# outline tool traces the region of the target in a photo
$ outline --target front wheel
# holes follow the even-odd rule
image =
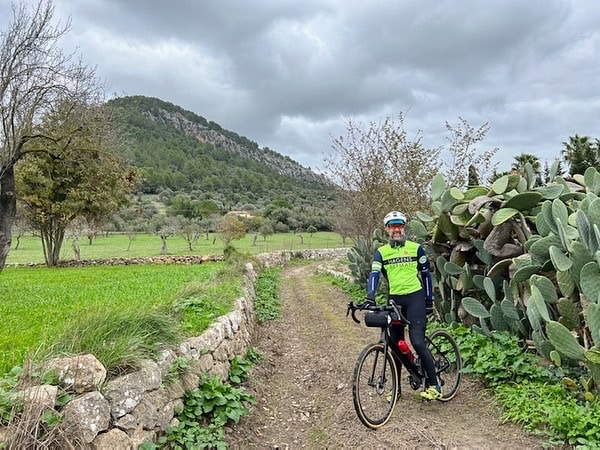
[[[369,428],[376,429],[386,424],[390,418],[395,406],[397,398],[397,367],[394,359],[389,352],[384,352],[384,347],[382,343],[368,345],[358,357],[353,376],[353,393],[354,407],[361,422]]]
[[[432,354],[437,374],[438,380],[442,388],[443,395],[440,401],[447,401],[452,399],[458,391],[461,378],[462,361],[458,347],[453,337],[447,331],[439,329],[432,332],[428,337],[428,347]]]

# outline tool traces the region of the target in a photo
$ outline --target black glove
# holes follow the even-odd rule
[[[433,314],[434,310],[433,301],[433,299],[426,299],[426,315],[428,315]]]
[[[375,304],[375,303],[374,299],[368,298],[367,297],[361,305],[361,308],[365,308],[370,306],[374,306]]]

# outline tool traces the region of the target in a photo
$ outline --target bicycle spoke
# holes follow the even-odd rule
[[[384,348],[382,344],[374,344],[364,349],[360,355],[354,370],[353,393],[354,405],[358,416],[362,423],[368,427],[375,429],[384,425],[390,418],[396,403],[397,382],[396,365],[391,356],[383,352]]]
[[[435,364],[436,370],[443,394],[442,401],[447,401],[453,398],[456,394],[459,387],[461,376],[462,362],[457,344],[450,334],[444,330],[435,330],[429,337],[430,342],[429,345]]]

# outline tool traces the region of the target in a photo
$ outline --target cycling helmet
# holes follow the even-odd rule
[[[391,224],[400,224],[404,225],[407,221],[406,216],[402,213],[397,211],[393,211],[388,213],[385,217],[383,222],[386,227]]]

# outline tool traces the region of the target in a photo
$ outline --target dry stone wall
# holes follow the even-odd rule
[[[107,381],[107,371],[94,355],[82,355],[53,359],[46,364],[46,368],[53,369],[58,375],[60,386],[40,385],[30,387],[21,392],[27,409],[40,415],[45,410],[53,410],[63,418],[57,430],[71,444],[81,448],[102,449],[136,449],[145,441],[154,441],[171,425],[177,425],[175,410],[183,406],[182,398],[185,392],[197,388],[202,375],[207,372],[226,381],[230,367],[230,361],[237,355],[245,355],[251,345],[256,325],[254,311],[255,285],[258,275],[251,263],[247,264],[242,297],[237,300],[233,311],[221,317],[200,336],[187,339],[176,348],[163,348],[157,360],[144,360],[138,370]],[[263,267],[282,266],[293,258],[316,259],[338,259],[346,255],[348,249],[328,249],[296,252],[281,252],[257,255]],[[27,433],[26,429],[12,425],[0,430],[0,443],[18,442],[18,433]],[[173,376],[170,369],[178,358],[185,358],[188,367],[183,373]],[[72,399],[58,411],[54,409],[60,392],[66,392],[72,395]]]

